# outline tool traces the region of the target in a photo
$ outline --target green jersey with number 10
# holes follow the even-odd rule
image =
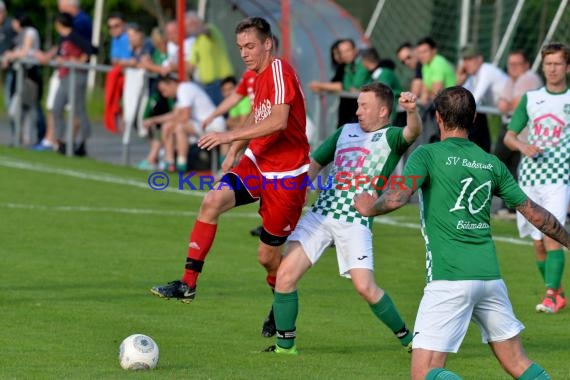
[[[490,225],[491,202],[493,195],[501,197],[509,207],[515,207],[526,201],[527,197],[517,184],[504,164],[495,156],[485,152],[472,142],[462,138],[448,138],[441,142],[421,146],[410,156],[404,171],[408,187],[412,187],[411,177],[415,175],[416,185],[420,190],[420,206],[421,228],[426,246],[426,272],[427,282],[434,280],[493,280],[501,277]]]

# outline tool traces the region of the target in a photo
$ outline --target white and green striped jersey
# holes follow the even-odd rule
[[[393,127],[389,125],[373,132],[364,132],[358,123],[345,125],[334,134],[329,137],[312,155],[313,159],[323,167],[332,162],[332,167],[327,180],[319,179],[319,186],[322,190],[312,208],[313,212],[342,221],[370,226],[372,218],[362,216],[353,208],[353,200],[356,195],[365,191],[369,192],[374,190],[380,193],[383,186],[387,186],[386,182],[402,155],[409,146],[403,136],[403,128]],[[321,184],[329,184],[323,190]],[[358,184],[356,180],[357,175],[359,179]]]
[[[434,280],[493,280],[501,277],[490,225],[491,202],[493,194],[503,199],[509,207],[516,207],[526,201],[527,197],[517,184],[505,165],[495,156],[485,152],[474,143],[464,138],[448,138],[440,142],[419,146],[408,159],[403,174],[409,188],[419,187],[420,193],[421,230],[426,244],[426,276],[427,282]]]
[[[528,138],[527,143],[543,149],[544,153],[532,158],[526,156],[522,157],[519,178],[520,186],[532,186],[561,183],[570,184],[570,90],[566,90],[560,93],[552,93],[543,87],[537,90],[527,92],[521,99],[507,128],[518,134],[528,125]]]

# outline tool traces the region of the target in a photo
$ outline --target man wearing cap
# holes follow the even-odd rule
[[[499,98],[508,77],[503,71],[493,64],[485,62],[481,53],[474,45],[466,45],[461,50],[461,57],[463,61],[459,66],[457,72],[458,84],[469,90],[474,96],[477,106],[485,105],[490,106],[494,106]],[[491,145],[487,119],[485,114],[478,112],[475,120],[473,129],[469,132],[469,139],[473,141],[488,153]]]

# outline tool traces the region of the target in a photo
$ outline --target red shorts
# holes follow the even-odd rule
[[[263,228],[272,235],[277,236],[289,236],[296,226],[301,214],[305,202],[306,190],[306,185],[308,182],[307,174],[304,173],[296,177],[290,177],[279,179],[274,179],[264,178],[259,170],[251,160],[244,156],[239,162],[237,166],[230,171],[240,178],[245,188],[254,199],[260,199],[260,206],[259,213],[262,219]]]

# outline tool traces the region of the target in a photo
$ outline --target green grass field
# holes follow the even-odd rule
[[[52,154],[0,148],[0,298],[1,332],[0,379],[105,379],[144,378],[171,379],[293,379],[408,379],[410,357],[352,289],[350,282],[339,277],[333,250],[300,282],[300,316],[297,324],[299,357],[281,357],[259,352],[274,341],[260,336],[260,326],[270,306],[271,294],[264,281],[266,275],[255,259],[257,242],[248,231],[259,223],[255,205],[234,210],[222,218],[214,245],[199,282],[197,299],[190,305],[160,299],[148,293],[151,286],[181,277],[188,238],[201,197],[196,191],[175,191],[172,178],[171,191],[151,191],[147,185],[148,173],[82,159],[70,159]],[[567,309],[556,315],[538,314],[533,310],[543,291],[530,244],[518,241],[514,222],[493,222],[503,272],[517,316],[528,327],[522,336],[528,355],[546,368],[554,379],[570,379],[568,360],[570,313]],[[412,326],[424,283],[424,257],[416,206],[408,206],[387,218],[379,218],[375,226],[376,276],[381,286],[389,291],[408,324]],[[481,344],[477,329],[473,324],[458,355],[451,355],[447,366],[468,379],[508,379],[486,346]],[[156,370],[146,373],[130,373],[119,368],[117,356],[120,340],[135,332],[151,335],[160,346],[161,358]],[[563,283],[570,284],[567,270]]]

